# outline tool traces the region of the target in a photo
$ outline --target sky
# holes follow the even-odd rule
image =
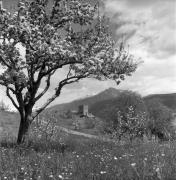
[[[106,14],[110,19],[112,26],[111,26],[114,38],[115,39],[119,40],[123,39],[129,48],[130,53],[134,55],[136,59],[141,58],[143,63],[139,65],[137,71],[130,77],[117,86],[115,82],[111,81],[101,81],[90,79],[86,79],[74,84],[69,85],[64,88],[60,97],[58,97],[52,105],[70,101],[75,99],[93,95],[108,88],[113,87],[119,89],[131,90],[140,93],[143,97],[150,94],[169,93],[176,93],[176,0],[102,0],[103,4],[102,12]],[[53,94],[53,90],[59,79],[61,79],[65,72],[65,69],[55,75],[52,80],[52,86],[44,99],[39,102],[38,106],[43,103],[46,98]],[[4,90],[0,86],[0,100],[2,99],[7,103],[11,102],[5,97]],[[12,7],[12,0],[6,0],[4,6],[9,6],[9,1]]]

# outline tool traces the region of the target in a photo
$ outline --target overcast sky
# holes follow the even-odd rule
[[[143,62],[132,76],[128,78],[118,86],[112,81],[99,82],[98,80],[86,79],[78,83],[66,86],[62,92],[62,95],[53,103],[56,104],[71,101],[71,100],[89,95],[93,95],[110,87],[114,87],[120,89],[126,89],[136,91],[143,95],[158,93],[176,93],[176,0],[104,0],[104,6],[103,10],[111,19],[113,26],[112,25],[114,38],[118,39],[122,37],[130,47],[130,53],[134,54],[136,58],[142,58]],[[64,71],[63,69],[62,72],[55,75],[53,79],[52,78],[53,85],[57,83],[58,77],[63,77]],[[0,99],[10,102],[6,99],[2,88],[0,88]],[[11,6],[14,1],[8,0],[4,0],[5,6],[11,1]],[[46,97],[53,93],[51,90]]]

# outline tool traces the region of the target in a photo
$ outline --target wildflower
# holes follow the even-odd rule
[[[147,161],[147,158],[144,158],[145,161]]]
[[[157,177],[160,179],[162,179],[160,171],[160,168],[158,168],[160,167],[156,168]]]
[[[165,156],[164,152],[163,154],[162,152],[161,156]]]
[[[63,176],[61,175],[57,176],[61,179],[63,179]]]
[[[117,160],[118,159],[115,155],[114,158],[114,160]]]
[[[100,174],[105,174],[107,172],[105,171],[101,171]]]
[[[158,168],[156,168],[156,172],[159,172],[161,170]]]
[[[131,163],[131,166],[134,167],[136,166],[136,163]]]
[[[7,177],[4,177],[4,179],[7,179]]]
[[[24,171],[24,167],[21,167],[21,170]]]
[[[48,156],[48,159],[51,159],[51,156]]]
[[[48,177],[53,178],[54,176],[52,174]]]
[[[157,153],[156,156],[157,157],[160,155]]]

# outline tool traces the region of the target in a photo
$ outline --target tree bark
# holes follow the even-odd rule
[[[21,119],[19,128],[17,140],[17,144],[21,144],[25,142],[28,132],[31,122],[30,116],[28,115],[29,116],[21,117]]]

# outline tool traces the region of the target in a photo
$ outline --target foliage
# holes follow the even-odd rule
[[[94,78],[100,80],[104,80],[108,79],[115,80],[118,84],[125,79],[125,76],[129,76],[136,70],[137,66],[133,56],[128,53],[124,48],[122,42],[119,47],[115,49],[115,43],[112,39],[108,27],[108,23],[105,17],[101,17],[97,13],[98,5],[92,6],[88,3],[84,3],[79,0],[54,0],[50,11],[48,11],[48,0],[34,0],[32,1],[20,1],[17,12],[11,13],[4,9],[0,8],[0,66],[4,70],[0,76],[0,85],[5,86],[7,95],[20,114],[21,118],[21,122],[19,130],[18,143],[24,142],[24,136],[27,132],[30,125],[34,118],[39,114],[52,102],[60,95],[62,89],[65,85],[73,83],[85,78]],[[50,86],[52,76],[62,68],[68,71],[64,78],[60,80],[54,90],[54,95],[45,102],[35,113],[32,113],[34,105],[43,97],[48,90]],[[21,50],[25,51],[22,57]],[[41,83],[44,85],[41,91]],[[45,80],[45,86],[43,83]]]
[[[109,179],[110,180],[120,179],[125,180],[135,179],[148,180],[152,180],[175,179],[172,177],[176,177],[176,146],[175,142],[169,142],[161,144],[156,143],[136,144],[128,144],[121,146],[110,143],[97,142],[90,139],[89,140],[83,139],[80,137],[75,137],[72,135],[68,137],[69,145],[71,141],[75,146],[70,150],[66,150],[63,155],[61,152],[59,146],[54,145],[44,141],[38,141],[30,147],[17,146],[11,145],[10,147],[6,146],[0,146],[0,179],[12,179],[16,180],[21,179],[38,179],[46,180],[53,179],[88,180],[98,179],[105,180]]]
[[[81,4],[78,0],[66,1],[54,1],[54,5],[50,14],[46,11],[47,2],[43,0],[42,1],[20,2],[18,12],[11,14],[3,9],[1,9],[0,24],[1,22],[1,37],[2,41],[0,45],[1,55],[1,66],[5,69],[4,73],[0,76],[1,84],[7,88],[7,94],[11,100],[10,96],[10,92],[15,94],[19,105],[22,106],[22,103],[26,107],[32,100],[32,104],[36,103],[44,93],[48,90],[51,76],[59,69],[69,65],[67,77],[58,84],[55,90],[55,95],[47,102],[50,103],[60,94],[61,89],[64,85],[72,83],[86,77],[96,78],[102,80],[108,78],[119,81],[124,79],[124,75],[129,75],[136,69],[136,65],[133,61],[133,57],[121,47],[116,52],[117,56],[115,57],[114,43],[108,31],[105,20],[98,16],[98,20],[94,20],[95,13],[97,9],[97,6],[93,7],[88,4]],[[42,79],[46,79],[46,87],[43,92],[36,95]],[[25,50],[25,58],[22,58],[20,53],[19,46],[22,46]],[[12,101],[16,108],[19,109],[15,101]],[[73,25],[77,26],[75,29]]]
[[[33,123],[30,129],[29,136],[37,137],[41,139],[44,139],[45,141],[49,141],[53,139],[57,134],[57,119],[54,114],[52,115],[45,113],[47,114],[42,115],[37,117]]]
[[[112,98],[112,97],[107,100],[104,100],[94,104],[94,105],[90,107],[90,111],[95,115],[107,121],[107,124],[114,124],[116,127],[117,119],[117,109],[121,111],[122,114],[126,114],[127,111],[130,106],[133,106],[134,110],[136,114],[139,112],[147,112],[146,107],[142,97],[138,94],[134,92],[130,91],[122,91],[120,92],[119,92],[117,97]]]
[[[176,93],[170,93],[172,94],[168,93],[170,94],[155,94],[147,96],[144,98],[146,101],[154,99],[158,99],[161,103],[170,109],[174,110],[175,112],[176,110]]]
[[[148,127],[152,134],[156,135],[157,136],[161,139],[167,139],[172,137],[173,135],[174,137],[174,132],[171,124],[173,119],[172,111],[161,103],[158,99],[151,99],[146,101],[146,105],[148,110],[149,118]]]
[[[119,135],[125,133],[125,129],[129,133],[130,131],[134,132],[133,130],[129,130],[132,128],[133,129],[136,125],[139,129],[141,128],[138,127],[143,126],[142,130],[141,131],[145,130],[143,129],[147,122],[147,111],[143,98],[138,94],[134,92],[130,91],[125,91],[121,93],[120,96],[113,101],[108,105],[109,109],[107,109],[107,113],[109,117],[109,118],[106,124],[106,128],[105,131],[109,131],[110,133],[114,132],[117,133],[117,131]],[[138,131],[138,129],[136,133],[140,133]],[[121,130],[123,132],[120,133]]]
[[[144,101],[142,97],[137,93],[130,91],[125,91],[123,92],[122,92],[120,96],[118,98],[117,103],[118,101],[117,105],[118,109],[124,114],[128,111],[130,106],[134,107],[133,108],[133,110],[136,116],[139,112],[145,112],[146,110],[145,102]]]
[[[121,140],[122,137],[129,139],[131,141],[136,138],[143,137],[144,134],[146,130],[147,119],[147,115],[146,112],[141,112],[136,114],[133,107],[131,106],[130,106],[125,114],[122,114],[120,110],[117,111],[117,122],[118,122],[115,127],[114,125],[112,131],[114,136],[120,140]]]
[[[66,110],[68,111],[64,112],[62,116],[67,119],[72,118],[74,114],[73,114],[71,110]]]

